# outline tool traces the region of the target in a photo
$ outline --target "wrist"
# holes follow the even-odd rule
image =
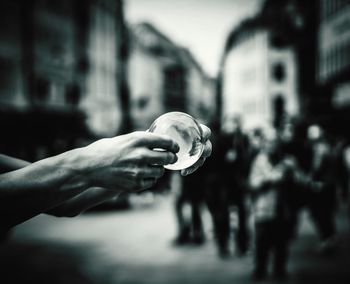
[[[50,168],[60,176],[64,180],[69,183],[74,183],[78,187],[84,189],[89,189],[92,185],[90,181],[87,176],[86,166],[82,162],[83,160],[81,148],[77,148],[63,153],[59,155],[46,159],[38,162],[40,163],[44,163],[46,168],[50,169]]]
[[[63,160],[62,164],[66,167],[70,169],[75,175],[79,176],[83,179],[86,184],[87,188],[96,187],[101,187],[101,183],[99,181],[98,174],[97,174],[100,167],[103,166],[96,158],[96,154],[91,149],[88,145],[87,147],[77,148],[65,153],[64,154]]]

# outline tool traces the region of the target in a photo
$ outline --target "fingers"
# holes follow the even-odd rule
[[[178,158],[176,155],[171,152],[156,150],[150,150],[147,155],[148,157],[146,162],[148,163],[146,164],[159,165],[165,165],[172,164],[176,162]]]
[[[139,146],[144,146],[150,149],[157,149],[155,148],[163,149],[169,151],[173,153],[177,153],[180,149],[178,144],[173,140],[169,137],[165,135],[160,135],[152,133],[144,132],[142,133],[142,137],[139,141]]]
[[[165,169],[161,166],[156,166],[153,165],[149,166],[144,166],[139,168],[135,168],[127,170],[128,173],[129,171],[130,178],[126,179],[122,187],[124,187],[126,191],[131,192],[139,192],[143,190],[147,189],[155,185],[158,179],[164,175]]]
[[[203,140],[206,142],[205,145],[203,152],[200,158],[195,164],[188,168],[181,171],[181,175],[185,176],[191,174],[197,170],[197,169],[203,165],[206,159],[207,158],[211,155],[212,149],[212,144],[209,140],[209,138],[211,135],[211,130],[206,126],[202,124],[200,124],[201,127],[203,131]]]
[[[212,143],[208,140],[206,143],[201,157],[207,158],[211,155],[212,151]]]
[[[148,166],[150,167],[144,169],[141,175],[144,177],[140,179],[139,183],[139,187],[136,191],[144,190],[154,186],[156,183],[158,178],[162,177],[163,176],[165,171],[163,167],[161,166]]]
[[[195,164],[188,168],[181,171],[181,175],[184,176],[191,174],[197,170],[197,169],[203,165],[206,159],[205,157],[201,157]]]
[[[181,174],[182,176],[186,176],[194,172],[196,170],[192,168],[194,167],[192,165],[192,167],[185,169],[181,170]]]
[[[207,158],[211,155],[212,149],[212,145],[210,141],[207,141],[201,157],[200,158],[195,164],[188,168],[181,171],[181,175],[185,176],[191,174],[197,170],[197,169],[203,165],[206,159]]]
[[[211,131],[206,125],[202,124],[200,124],[200,126],[203,132],[203,140],[206,141],[208,140],[211,135]]]
[[[138,190],[142,190],[147,189],[155,185],[156,183],[156,179],[154,178],[146,178],[142,180],[140,186],[142,187]]]
[[[164,175],[165,169],[161,166],[148,166],[142,171],[142,175],[141,173],[142,178],[154,178],[156,179],[162,177]]]

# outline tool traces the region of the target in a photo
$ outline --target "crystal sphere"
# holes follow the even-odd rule
[[[173,170],[180,170],[185,169],[193,165],[200,157],[204,149],[203,136],[203,132],[198,122],[191,116],[185,113],[179,112],[170,112],[162,115],[153,122],[148,131],[157,134],[167,135],[176,142],[177,142],[180,148],[179,152],[176,154],[178,158],[177,162],[173,164],[169,164],[164,166],[166,169]],[[161,149],[153,149],[156,150],[163,150]]]

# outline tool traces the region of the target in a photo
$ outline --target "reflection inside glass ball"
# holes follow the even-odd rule
[[[167,169],[172,170],[181,170],[192,166],[200,157],[204,148],[202,130],[200,126],[196,120],[188,114],[180,112],[169,112],[156,119],[150,127],[148,131],[157,134],[167,135],[177,142],[180,148],[179,152],[177,154],[178,159],[176,163],[163,166]],[[153,149],[157,151],[162,149]]]

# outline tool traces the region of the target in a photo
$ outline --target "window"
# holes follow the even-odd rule
[[[285,99],[283,95],[284,94],[278,94],[274,96],[273,103],[273,124],[277,129],[282,127],[284,122],[285,112]]]
[[[15,78],[16,78],[14,62],[7,58],[0,57],[0,78],[1,76],[0,85],[0,94],[3,93],[7,93],[7,92],[11,93],[14,85],[15,85]]]
[[[80,87],[76,84],[71,84],[67,86],[66,85],[65,97],[66,103],[70,105],[74,106],[78,105],[79,101],[80,101],[81,93]]]
[[[165,104],[169,109],[178,110],[183,110],[185,102],[185,71],[183,67],[179,66],[172,66],[165,69],[164,74],[164,96]]]
[[[284,64],[280,63],[277,63],[272,66],[272,77],[275,81],[279,82],[283,82],[284,81],[286,77],[286,73]]]
[[[282,35],[280,34],[278,35],[274,33],[270,35],[270,45],[274,48],[282,48],[287,46],[288,44],[288,37],[284,36],[286,35]]]
[[[35,94],[34,94],[37,99],[41,101],[45,101],[49,96],[49,90],[50,84],[49,82],[46,78],[42,78],[40,77],[36,79],[35,86]]]
[[[146,95],[144,96],[142,96],[137,99],[135,103],[136,107],[140,110],[144,110],[148,105],[150,101],[150,98]]]

